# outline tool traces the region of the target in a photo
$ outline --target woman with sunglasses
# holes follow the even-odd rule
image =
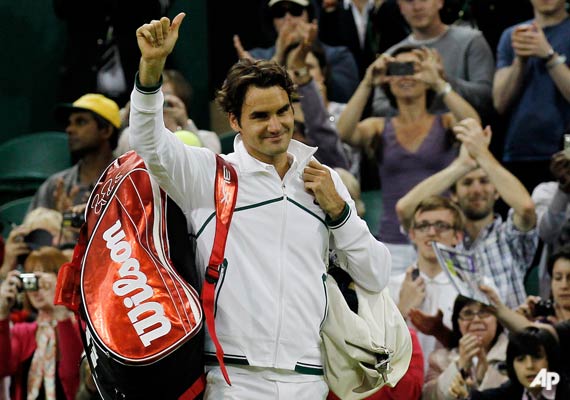
[[[396,211],[396,202],[418,183],[449,165],[456,157],[458,150],[452,128],[459,121],[469,117],[479,121],[479,116],[473,107],[457,93],[450,86],[441,76],[439,57],[433,50],[425,48],[404,47],[399,49],[392,55],[383,54],[368,67],[365,77],[341,115],[337,126],[342,140],[350,145],[363,149],[377,163],[382,189],[383,210],[378,237],[389,249],[392,255],[392,275],[401,274],[414,261],[415,252],[407,237],[400,230],[400,225]],[[398,115],[392,118],[372,117],[360,120],[375,85],[381,85],[398,109]],[[427,111],[435,95],[442,98],[450,112],[443,114],[432,114]]]
[[[459,295],[455,300],[452,317],[453,332],[452,339],[452,350],[438,349],[429,356],[429,365],[423,390],[423,399],[449,400],[456,398],[448,391],[455,377],[459,374],[476,388],[483,389],[497,387],[508,379],[500,368],[504,364],[507,339],[502,333],[504,331],[489,307],[481,303]]]

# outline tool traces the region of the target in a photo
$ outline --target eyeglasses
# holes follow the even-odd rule
[[[270,11],[272,18],[283,18],[288,12],[292,16],[297,17],[301,16],[305,8],[299,4],[287,2],[281,2],[270,8]]]
[[[477,311],[469,310],[462,310],[459,314],[459,319],[466,321],[471,321],[478,315],[479,319],[483,319],[488,317],[492,315],[492,313],[489,309],[483,308]]]
[[[418,224],[414,224],[413,229],[422,233],[428,233],[432,226],[435,230],[437,234],[440,234],[451,230],[455,227],[445,222],[441,221],[437,221],[432,223],[428,222],[422,222]]]

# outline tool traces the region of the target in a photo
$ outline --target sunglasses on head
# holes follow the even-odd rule
[[[283,18],[288,12],[292,16],[297,17],[301,16],[305,8],[299,4],[287,2],[280,2],[269,9],[273,18]]]

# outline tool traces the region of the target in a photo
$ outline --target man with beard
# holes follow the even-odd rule
[[[40,187],[36,193],[27,212],[39,207],[45,207],[64,212],[75,206],[85,204],[94,185],[102,173],[113,159],[113,151],[117,144],[121,122],[118,105],[113,101],[100,94],[86,94],[71,104],[59,104],[55,111],[56,119],[66,126],[65,130],[69,137],[69,149],[75,163],[72,167],[54,174],[47,179]]]
[[[451,197],[460,207],[466,218],[464,238],[460,246],[476,253],[476,264],[485,276],[491,278],[495,284],[501,297],[509,307],[515,307],[525,301],[524,277],[531,263],[538,244],[538,237],[536,229],[536,217],[534,204],[528,192],[519,180],[499,163],[488,149],[491,133],[489,128],[484,130],[474,119],[465,119],[453,128],[457,138],[462,143],[459,157],[446,168],[418,184],[399,201],[396,206],[400,221],[408,228],[416,206],[426,197],[451,190]],[[506,222],[492,211],[500,195],[510,208]]]

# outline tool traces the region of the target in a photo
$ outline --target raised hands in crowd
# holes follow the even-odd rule
[[[411,265],[406,271],[405,277],[401,285],[398,304],[400,311],[404,317],[409,316],[410,312],[417,309],[422,303],[425,297],[425,284],[423,278],[420,276],[413,277],[413,273],[417,268]],[[417,327],[421,332],[422,330]]]
[[[298,45],[287,55],[287,59],[282,60],[290,71],[302,68],[306,68],[307,64],[306,62],[308,53],[310,52],[318,34],[318,26],[316,20],[308,24],[304,24],[305,28],[301,31],[295,41],[291,42],[288,47],[298,42]]]
[[[240,38],[239,35],[235,34],[234,36],[233,34],[233,44],[237,54],[239,60],[240,59],[247,59],[252,60],[254,59],[248,51],[244,48]]]
[[[284,55],[288,47],[295,43],[303,41],[309,36],[314,34],[316,25],[318,21],[307,22],[294,19],[286,19],[281,22],[282,26],[277,29],[279,33],[276,42],[275,41],[276,49],[275,54],[272,59],[282,65],[285,63]]]

